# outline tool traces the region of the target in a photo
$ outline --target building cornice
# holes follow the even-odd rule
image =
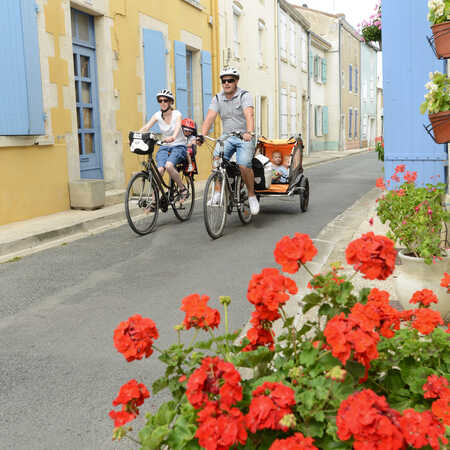
[[[310,31],[311,37],[311,44],[315,46],[317,48],[327,51],[331,48],[331,44],[319,35],[316,33],[312,31]]]
[[[290,4],[285,0],[278,0],[280,6],[283,11],[289,15],[295,20],[301,24],[305,30],[310,30],[311,26],[310,22],[292,5]]]

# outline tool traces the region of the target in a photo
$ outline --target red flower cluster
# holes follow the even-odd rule
[[[444,273],[444,277],[441,280],[440,286],[447,288],[447,293],[450,293],[450,274],[446,273]]]
[[[407,170],[404,176],[404,181],[407,182],[415,182],[417,178],[417,172],[413,171],[414,172],[408,171]]]
[[[262,346],[267,346],[272,350],[274,343],[271,328],[271,323],[281,317],[280,316],[279,308],[289,299],[289,294],[295,294],[298,290],[294,281],[284,276],[276,268],[264,268],[260,274],[254,274],[248,286],[247,299],[255,306],[255,310],[252,314],[251,324],[254,326],[248,331],[247,336],[250,342],[242,351],[250,351]]]
[[[385,190],[386,188],[384,181],[382,177],[381,177],[376,180],[376,187],[381,188],[379,189]]]
[[[402,433],[399,428],[400,413],[390,408],[384,397],[377,396],[373,391],[368,389],[353,394],[341,403],[336,420],[338,430],[337,435],[342,440],[347,440],[353,437],[355,441],[353,449],[357,450],[395,450],[404,448],[404,439]]]
[[[245,417],[247,429],[254,434],[257,430],[268,429],[288,431],[288,427],[283,426],[280,422],[286,414],[292,414],[291,406],[295,405],[295,392],[289,387],[277,382],[265,382],[251,393],[253,397],[250,404],[248,415]]]
[[[344,366],[353,352],[353,359],[365,366],[366,370],[365,376],[360,382],[364,382],[367,378],[370,362],[378,357],[377,344],[379,340],[379,336],[377,332],[372,331],[370,324],[360,322],[357,316],[346,318],[343,312],[329,320],[325,328],[324,333],[326,339],[332,350],[332,355],[339,359]]]
[[[432,407],[432,412],[435,416],[441,420],[444,425],[450,426],[450,390],[446,388],[441,394],[439,398],[433,402]]]
[[[299,269],[301,263],[305,264],[307,262],[312,260],[317,253],[317,250],[309,236],[306,234],[295,233],[294,237],[285,236],[277,243],[274,251],[275,261],[282,266],[282,271],[289,273],[296,273]]]
[[[428,376],[427,381],[423,386],[424,393],[424,398],[438,398],[442,396],[447,391],[449,391],[449,384],[446,378],[442,376],[439,377],[435,374],[431,374],[433,375]]]
[[[203,410],[199,412],[198,419],[199,426],[195,435],[199,442],[200,446],[208,450],[227,450],[235,444],[245,444],[247,437],[247,433],[244,422],[244,417],[240,410],[236,408],[220,408],[217,402],[209,402]]]
[[[441,325],[444,323],[441,315],[439,311],[435,311],[430,309],[420,308],[412,311],[412,316],[414,316],[411,326],[416,329],[422,334],[427,335],[433,332],[437,325]]]
[[[447,444],[448,441],[445,437],[445,428],[434,416],[430,411],[418,412],[412,409],[408,409],[403,412],[402,416],[399,420],[401,430],[405,439],[406,443],[414,448],[418,449],[429,445],[433,450],[437,450],[441,449],[439,440],[441,440],[443,444]]]
[[[426,307],[430,305],[432,303],[438,303],[438,299],[436,295],[434,294],[432,290],[426,289],[422,289],[424,290],[417,291],[415,292],[409,302],[409,303],[413,304],[418,303]]]
[[[220,407],[225,408],[229,408],[236,402],[242,400],[242,387],[240,383],[241,377],[239,373],[231,363],[224,361],[218,357],[207,357],[203,359],[201,366],[192,373],[187,383],[186,395],[189,401],[194,408],[199,409],[205,406],[208,402],[217,400]]]
[[[318,448],[313,445],[314,440],[310,437],[304,437],[302,433],[298,432],[292,436],[288,438],[284,439],[276,439],[270,447],[269,450],[318,450]]]
[[[374,280],[374,279],[383,280],[390,276],[394,270],[396,256],[396,252],[393,241],[384,236],[376,235],[372,232],[368,232],[360,238],[353,241],[349,244],[346,250],[346,257],[348,264],[353,265],[354,269],[364,274],[364,278]]]
[[[117,350],[124,355],[125,359],[129,362],[136,360],[140,360],[145,356],[147,359],[153,352],[153,339],[158,339],[159,334],[155,324],[150,318],[142,318],[140,314],[135,314],[126,321],[120,323],[114,332],[114,344]]]
[[[193,294],[186,297],[182,300],[182,305],[180,309],[186,313],[184,321],[184,325],[187,330],[192,327],[200,329],[204,329],[211,328],[209,329],[217,328],[220,323],[220,315],[219,311],[208,306],[209,297],[205,295],[200,296],[199,294]]]
[[[113,406],[123,405],[122,410],[118,411],[111,410],[109,415],[114,421],[114,427],[120,427],[134,419],[139,413],[138,407],[144,403],[145,398],[149,398],[150,396],[149,392],[145,385],[137,382],[134,378],[121,387],[117,396],[113,402]]]

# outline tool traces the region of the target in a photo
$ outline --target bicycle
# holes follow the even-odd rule
[[[226,222],[226,216],[236,210],[241,221],[244,225],[250,223],[252,219],[248,198],[248,190],[241,176],[241,172],[237,163],[228,160],[224,158],[224,147],[226,140],[233,136],[241,137],[241,133],[233,132],[218,139],[215,139],[205,135],[204,138],[219,144],[221,148],[218,159],[214,161],[214,167],[206,183],[205,187],[203,200],[204,220],[207,232],[213,240],[222,236]]]
[[[176,168],[180,173],[184,185],[189,193],[189,197],[183,200],[178,185],[171,179],[168,185],[159,172],[153,157],[154,145],[163,145],[159,136],[151,132],[145,133],[129,132],[129,138],[130,150],[137,155],[143,155],[147,158],[142,162],[143,170],[134,175],[128,184],[125,196],[125,212],[129,226],[134,232],[140,235],[145,235],[150,233],[156,225],[160,208],[164,213],[171,206],[176,217],[181,221],[186,221],[191,217],[195,201],[194,177],[192,173],[187,173],[187,163],[178,164]]]

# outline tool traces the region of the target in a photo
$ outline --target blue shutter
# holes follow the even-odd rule
[[[358,74],[358,68],[355,68],[355,93],[358,93],[358,87],[359,83]]]
[[[326,83],[327,79],[327,62],[325,58],[323,59],[322,60],[322,82],[325,83]]]
[[[323,106],[322,111],[322,133],[323,135],[327,135],[328,133],[328,108],[327,106]]]
[[[178,41],[174,41],[175,65],[175,74],[176,96],[176,107],[181,113],[183,117],[187,117],[188,109],[187,77],[186,70],[186,45],[182,42]]]
[[[349,133],[349,138],[353,137],[352,136],[352,109],[350,109],[349,112],[349,130],[348,135]]]
[[[358,135],[358,110],[355,110],[355,119],[354,134],[355,139]]]
[[[314,108],[314,122],[315,132],[315,136],[318,136],[318,109],[316,105]]]
[[[351,93],[352,89],[352,67],[350,64],[349,69],[349,90]]]
[[[166,79],[166,63],[165,56],[166,52],[164,36],[161,32],[148,29],[143,29],[144,61],[145,86],[146,108],[146,121],[148,121],[154,113],[160,109],[156,99],[157,92],[162,89],[167,88]],[[159,127],[156,124],[152,129],[159,132]]]
[[[201,51],[201,58],[202,80],[202,94],[203,114],[203,118],[205,118],[210,104],[212,99],[212,70],[211,53],[208,51]]]
[[[312,54],[310,54],[309,59],[309,73],[310,79],[313,75],[313,68],[314,60]]]
[[[37,9],[33,0],[1,0],[0,13],[0,27],[1,31],[0,50],[3,68],[0,72],[0,135],[36,135],[45,133],[43,108],[39,45],[37,30]]]

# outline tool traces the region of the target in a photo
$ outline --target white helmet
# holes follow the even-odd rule
[[[238,79],[240,78],[240,74],[239,74],[238,70],[232,67],[224,67],[220,73],[220,78],[222,78],[224,76],[232,76]]]
[[[156,95],[156,99],[157,99],[162,96],[171,99],[173,102],[174,100],[174,96],[172,92],[170,90],[166,89],[161,89]]]

